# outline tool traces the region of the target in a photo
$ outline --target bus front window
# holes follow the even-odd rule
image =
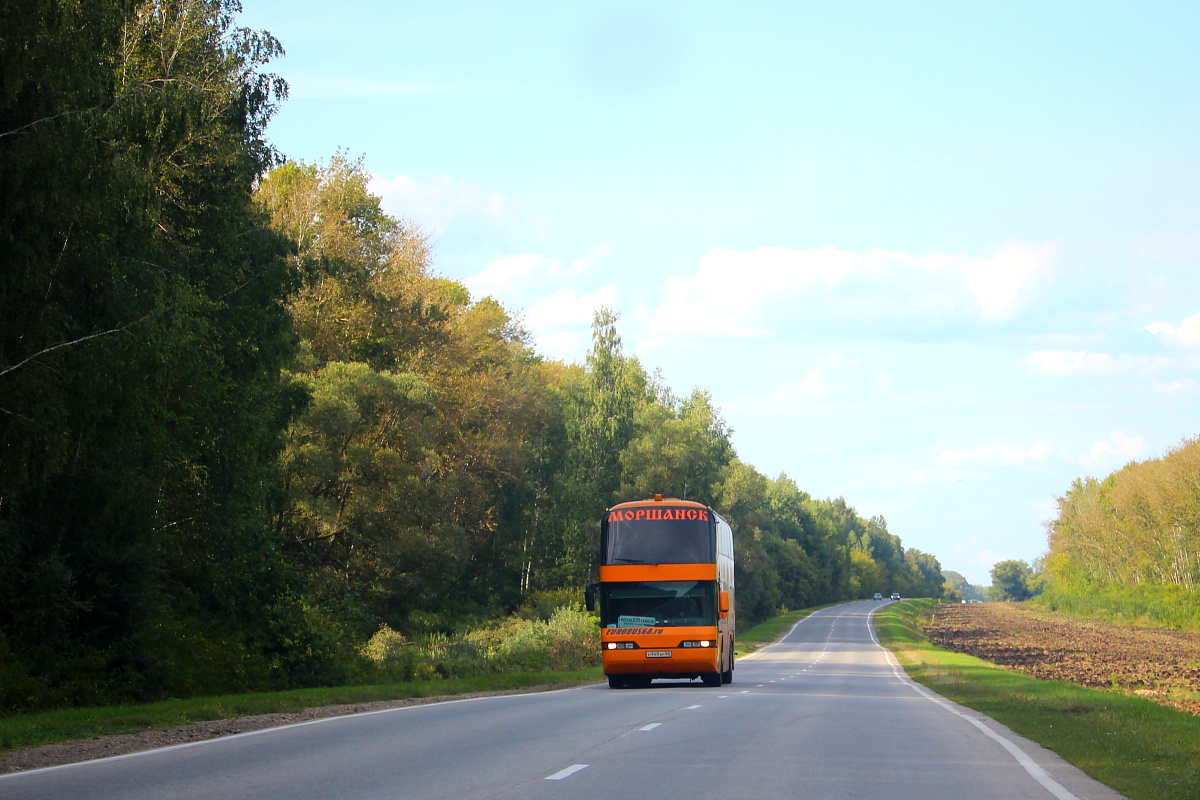
[[[602,625],[607,628],[661,627],[672,626],[711,626],[716,624],[715,603],[715,581],[664,581],[660,582],[635,582],[605,584],[601,588]]]

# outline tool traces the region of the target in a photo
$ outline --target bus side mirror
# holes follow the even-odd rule
[[[587,611],[591,612],[595,610],[595,594],[598,584],[592,583],[585,586],[585,607]]]
[[[719,591],[719,611],[722,619],[728,615],[729,609],[729,592],[725,590]]]

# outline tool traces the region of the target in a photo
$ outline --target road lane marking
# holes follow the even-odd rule
[[[545,780],[562,780],[588,767],[590,765],[582,764],[576,764],[563,769],[545,778]]]
[[[688,706],[686,710],[692,710],[697,709],[701,707],[701,705],[696,705]]]
[[[286,733],[292,729],[339,722],[361,717],[366,717],[404,712],[415,712],[440,706],[485,701],[517,700],[528,698],[539,698],[561,693],[576,692],[594,687],[603,687],[602,682],[553,690],[525,692],[508,695],[494,695],[451,699],[414,705],[337,715],[222,736],[88,760],[0,774],[0,781],[16,779],[35,774],[98,766],[106,763],[159,755],[173,751],[215,745],[225,745],[232,740]]]
[[[641,731],[649,731],[659,727],[662,723],[655,722],[657,723],[651,723],[638,729]]]
[[[868,630],[872,640],[884,653],[887,661],[896,677],[916,693],[947,711],[965,720],[1003,747],[1026,771],[1029,775],[1059,800],[1077,800],[1077,796],[1056,781],[1037,763],[1014,742],[994,730],[978,719],[957,709],[943,697],[912,680],[903,670],[898,661],[890,650],[882,645],[876,635],[872,622],[873,609],[867,617]]]

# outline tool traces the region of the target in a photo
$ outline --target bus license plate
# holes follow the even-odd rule
[[[645,655],[648,658],[670,658],[672,655],[671,651],[647,651]]]

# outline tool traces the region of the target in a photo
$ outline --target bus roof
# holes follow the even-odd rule
[[[651,507],[661,504],[670,504],[674,506],[692,507],[706,509],[710,508],[707,505],[693,501],[683,500],[676,498],[665,498],[660,495],[642,500],[629,501],[617,504],[606,511],[634,507]]]

